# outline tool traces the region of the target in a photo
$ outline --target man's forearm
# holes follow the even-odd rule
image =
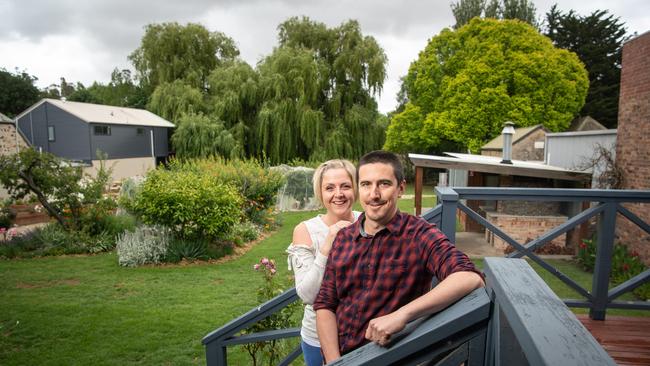
[[[483,279],[477,273],[471,272],[457,272],[450,275],[427,293],[405,305],[397,311],[404,313],[403,314],[408,323],[409,322],[422,316],[437,312],[457,301],[469,293],[476,289],[484,286]]]
[[[340,353],[338,341],[338,331],[336,321],[336,316],[330,309],[318,309],[316,313],[317,330],[322,352],[325,358],[325,363],[328,363],[340,358]]]
[[[432,290],[391,313],[371,320],[366,330],[365,337],[369,340],[377,343],[383,346],[387,344],[393,335],[405,328],[407,323],[417,318],[440,311],[475,289],[483,286],[484,282],[480,276],[473,272],[458,272],[450,275]]]

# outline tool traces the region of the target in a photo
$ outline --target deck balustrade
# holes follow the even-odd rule
[[[503,258],[485,258],[484,268],[487,278],[487,287],[473,292],[441,312],[414,321],[385,348],[371,343],[347,354],[332,364],[337,365],[465,365],[614,365],[615,363],[567,307],[589,307],[591,319],[605,320],[607,309],[616,308],[650,310],[650,302],[615,300],[622,295],[645,283],[650,282],[650,269],[609,290],[609,283],[617,217],[619,213],[650,235],[650,226],[622,205],[626,203],[650,203],[650,191],[567,189],[481,188],[455,188],[443,187],[435,189],[439,205],[422,215],[428,221],[437,224],[453,243],[455,237],[457,209],[461,211],[510,245],[515,250]],[[548,232],[528,243],[520,243],[464,204],[468,200],[508,200],[533,201],[590,202],[590,207]],[[597,219],[597,247],[595,267],[591,289],[587,290],[538,256],[533,251],[593,218]],[[240,344],[299,336],[299,328],[282,329],[238,336],[240,331],[280,310],[298,299],[294,288],[254,309],[205,336],[203,340],[208,365],[227,365],[227,347]],[[527,257],[580,294],[582,299],[559,299],[522,257]],[[288,365],[301,354],[299,346],[281,361],[278,365]]]

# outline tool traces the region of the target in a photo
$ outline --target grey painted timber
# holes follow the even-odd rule
[[[410,364],[405,361],[415,354],[441,342],[440,348],[447,346],[446,341],[465,330],[472,330],[465,339],[461,339],[463,343],[475,337],[485,333],[490,310],[490,300],[485,290],[481,288],[474,291],[446,309],[423,320],[417,320],[401,333],[396,336],[396,342],[385,347],[380,346],[374,343],[370,343],[347,354],[330,365],[387,365],[396,364],[401,365]],[[430,350],[432,356],[436,353],[435,348]],[[417,359],[413,362],[422,362]],[[473,328],[478,325],[477,330]]]
[[[512,330],[530,365],[561,365],[566,366],[579,365],[584,366],[607,365],[617,365],[576,317],[536,273],[525,260],[489,257],[484,262],[487,283]]]

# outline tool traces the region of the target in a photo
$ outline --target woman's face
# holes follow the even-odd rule
[[[324,206],[329,214],[331,213],[343,219],[350,219],[346,216],[350,214],[354,200],[354,189],[352,180],[345,169],[340,168],[326,170],[323,174],[321,185],[321,192]]]

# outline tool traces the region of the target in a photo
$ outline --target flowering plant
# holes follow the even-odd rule
[[[17,237],[17,232],[15,228],[11,228],[9,229],[2,227],[0,227],[0,240],[5,241],[11,241],[16,235]]]
[[[282,293],[284,289],[277,277],[277,270],[275,260],[264,257],[257,263],[253,265],[253,270],[261,274],[263,278],[263,282],[257,291],[257,299],[259,303],[263,303]],[[278,363],[281,354],[289,348],[286,340],[272,340],[247,344],[242,346],[248,353],[251,357],[253,365],[263,364],[264,360],[268,361],[268,365],[273,365]],[[256,333],[264,331],[287,328],[295,326],[293,314],[300,308],[299,302],[294,302],[281,310],[260,321],[241,333],[246,334]]]
[[[611,260],[611,265],[610,280],[613,285],[617,285],[622,283],[642,272],[646,269],[645,264],[641,261],[637,252],[633,251],[630,252],[625,244],[615,243]],[[576,256],[577,261],[582,265],[586,271],[593,272],[595,265],[597,246],[597,241],[595,237],[592,239],[583,239],[578,248],[578,252]],[[636,288],[633,292],[636,296],[643,300],[650,299],[650,284],[645,284]]]

